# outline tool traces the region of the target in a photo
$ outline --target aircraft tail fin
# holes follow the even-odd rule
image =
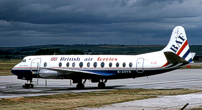
[[[187,39],[187,38],[184,28],[181,26],[176,26],[173,30],[170,40],[168,44],[162,51],[165,52],[172,52],[174,53],[183,59],[188,62],[192,62],[193,58],[192,60],[192,57],[189,46]]]

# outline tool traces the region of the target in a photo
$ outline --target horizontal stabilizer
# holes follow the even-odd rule
[[[180,57],[174,53],[172,52],[164,52],[166,58],[169,63],[177,64],[178,63],[184,63],[188,64],[189,62]]]
[[[191,54],[192,60],[193,60],[196,54],[197,53],[191,52]]]

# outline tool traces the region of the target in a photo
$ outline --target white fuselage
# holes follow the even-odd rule
[[[57,78],[61,79],[66,78],[74,78],[74,74],[79,73],[83,73],[95,75],[105,77],[109,77],[113,78],[113,76],[118,74],[122,74],[123,77],[123,78],[131,77],[131,75],[127,75],[126,74],[142,74],[146,72],[147,71],[158,70],[167,69],[163,67],[167,62],[167,61],[163,52],[159,51],[158,52],[154,52],[145,54],[135,55],[49,55],[33,56],[29,56],[25,57],[23,61],[15,66],[12,70],[15,75],[15,69],[17,71],[22,71],[24,70],[31,71],[33,75],[39,73],[40,78]],[[23,75],[17,74],[16,75],[20,76],[24,76]],[[93,77],[91,76],[90,75],[89,79]],[[125,74],[126,76],[126,77],[123,76]],[[151,75],[149,74],[147,73],[147,75]],[[64,76],[65,74],[65,77],[61,77]]]

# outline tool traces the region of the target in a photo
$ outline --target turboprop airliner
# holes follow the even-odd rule
[[[186,34],[184,28],[181,26],[176,26],[173,30],[170,40],[167,46],[162,50],[155,52],[137,55],[51,55],[29,56],[25,57],[21,62],[12,68],[11,72],[15,75],[18,77],[16,78],[30,81],[30,83],[22,86],[26,88],[29,87],[33,88],[32,79],[34,78],[57,79],[70,79],[74,81],[72,82],[77,84],[76,88],[84,88],[84,83],[85,85],[86,80],[91,80],[92,83],[98,83],[98,88],[104,88],[107,80],[113,79],[134,78],[147,76],[159,74],[177,69],[193,61],[193,56],[191,55],[188,43]]]

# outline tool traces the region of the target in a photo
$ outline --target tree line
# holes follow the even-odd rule
[[[61,51],[60,49],[40,49],[36,51],[35,54],[36,55],[55,55],[53,54],[60,55],[68,55],[72,54],[77,55],[81,55],[85,53],[81,50],[74,49],[72,50]]]

